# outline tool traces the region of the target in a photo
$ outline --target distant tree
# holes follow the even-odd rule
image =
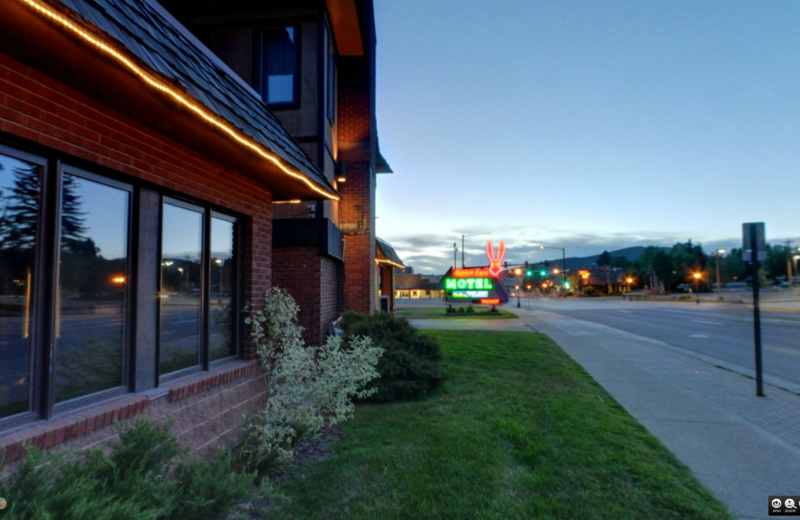
[[[598,257],[596,261],[597,266],[602,267],[610,266],[612,263],[612,255],[605,249]]]
[[[768,244],[766,245],[767,259],[763,262],[763,266],[767,278],[774,279],[780,276],[785,277],[787,274],[787,258],[789,251],[785,246],[781,245],[772,246]]]
[[[742,257],[742,250],[740,249],[733,248],[728,254],[720,258],[720,275],[723,283],[734,281],[743,281],[748,275],[747,266]]]
[[[626,270],[631,266],[631,262],[627,258],[623,256],[618,256],[613,258],[611,265],[612,267],[619,268]]]

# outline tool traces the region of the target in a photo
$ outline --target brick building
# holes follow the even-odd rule
[[[260,97],[325,177],[342,195],[341,200],[300,198],[274,207],[273,264],[272,283],[288,290],[300,304],[300,320],[307,343],[321,344],[334,320],[346,309],[369,313],[377,309],[380,278],[376,261],[379,255],[376,245],[375,228],[376,174],[392,172],[379,151],[375,107],[375,29],[372,0],[273,0],[269,2],[190,0],[162,0],[162,5],[246,82]]]
[[[362,53],[328,59],[342,70],[331,99],[338,99],[341,124],[329,164],[326,141],[287,132],[290,116],[275,118],[271,100],[213,53],[154,0],[4,0],[0,9],[0,461],[12,463],[20,458],[22,442],[31,441],[42,447],[96,445],[115,435],[111,422],[138,416],[175,421],[174,432],[201,454],[236,441],[243,414],[261,406],[266,395],[252,345],[246,340],[240,311],[245,301],[257,302],[271,283],[293,280],[293,268],[306,268],[293,290],[316,288],[298,295],[306,322],[318,320],[319,335],[334,314],[345,307],[368,311],[375,307],[374,204],[375,173],[386,168],[377,151],[374,123],[374,31],[369,3],[332,2],[362,28]],[[286,94],[286,74],[266,68],[257,72],[273,93]],[[336,27],[343,20],[330,15],[326,4],[315,4],[320,16],[299,15],[297,29],[322,19]],[[275,216],[291,217],[300,207],[307,218],[294,231],[276,224]],[[328,99],[328,94],[310,93],[296,85],[289,88],[292,94]],[[334,173],[347,178],[346,189],[334,179]],[[370,122],[346,123],[371,113]],[[266,34],[277,42],[289,33]],[[305,229],[306,242],[292,242]],[[329,73],[319,67],[317,81]],[[343,38],[339,49],[354,44]]]

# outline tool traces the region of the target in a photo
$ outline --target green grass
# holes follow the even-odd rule
[[[332,457],[294,470],[293,477],[282,489],[271,492],[268,519],[498,519],[578,518],[633,519],[729,519],[733,517],[690,474],[687,469],[546,336],[521,332],[431,331],[445,349],[447,382],[434,394],[420,401],[388,405],[360,405],[353,420],[344,425]]]
[[[467,318],[490,319],[501,319],[518,318],[517,314],[504,310],[498,309],[498,313],[489,313],[487,308],[476,307],[474,313],[458,312],[448,314],[445,307],[437,308],[418,308],[396,309],[394,315],[408,319],[436,319]]]

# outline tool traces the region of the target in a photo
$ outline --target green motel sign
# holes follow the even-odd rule
[[[493,284],[492,279],[488,278],[445,278],[445,290],[493,290]]]

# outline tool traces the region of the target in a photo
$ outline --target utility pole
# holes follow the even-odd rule
[[[786,247],[786,251],[787,273],[787,286],[790,290],[792,287],[792,275],[793,277],[792,268],[792,260],[791,248],[792,240],[785,240]]]
[[[455,243],[453,244],[454,250],[454,256],[453,269],[455,269],[457,265],[457,252],[458,250],[457,243]]]

